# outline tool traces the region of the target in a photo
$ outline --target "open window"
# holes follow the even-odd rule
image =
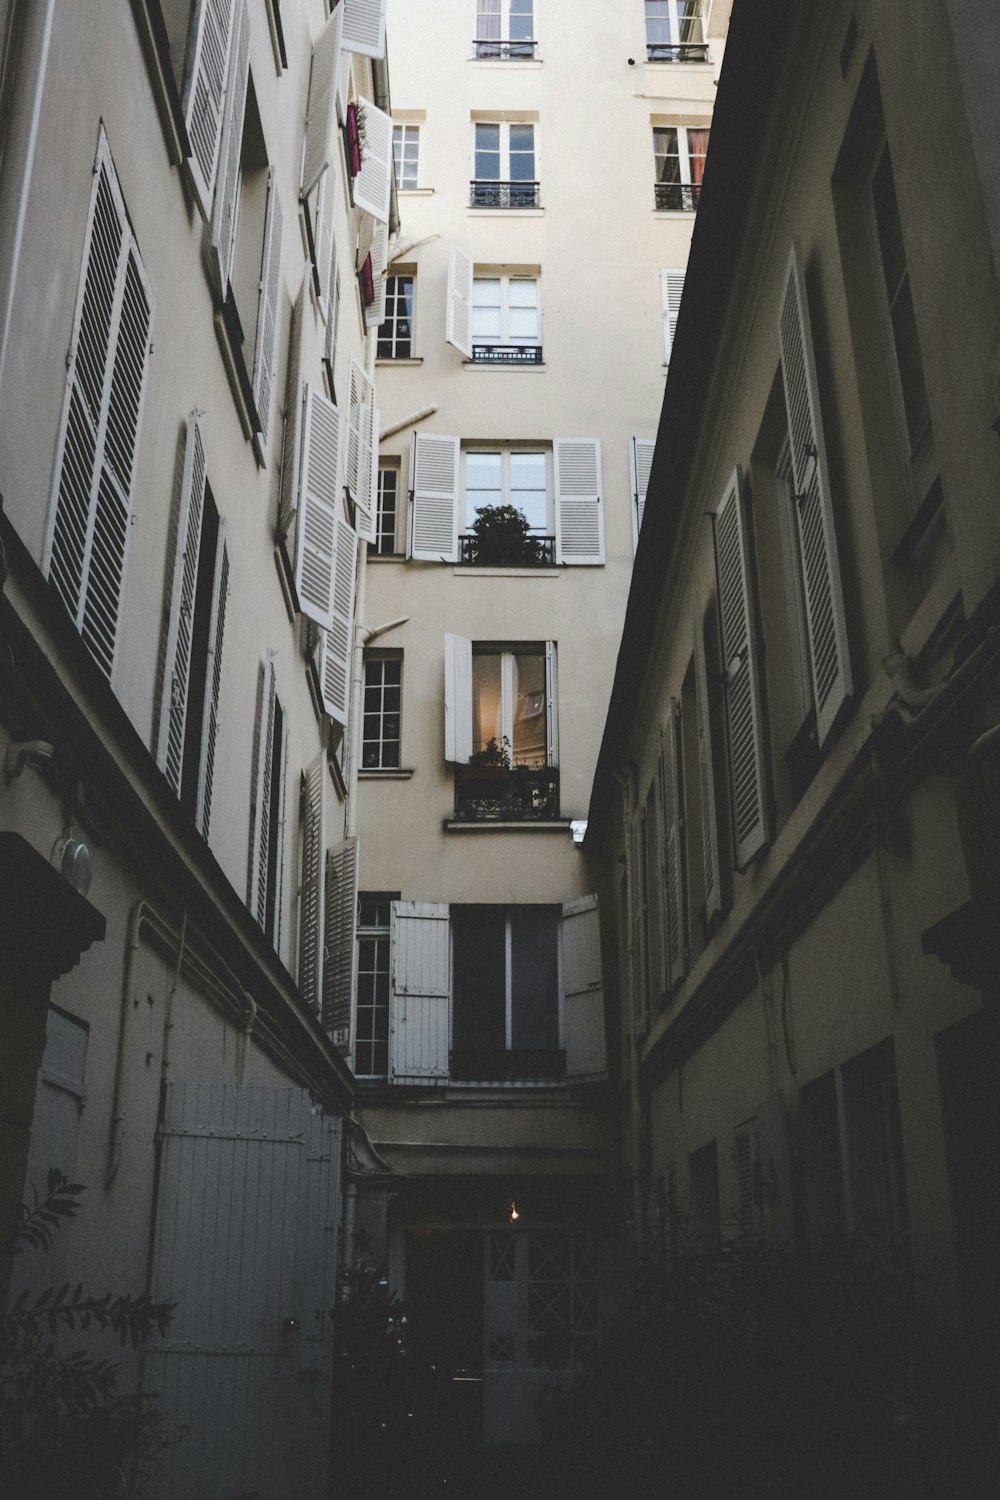
[[[660,210],[694,212],[698,206],[709,143],[710,128],[707,124],[653,125],[653,146],[655,173],[655,209]]]

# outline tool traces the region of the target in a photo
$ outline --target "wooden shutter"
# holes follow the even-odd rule
[[[721,876],[712,738],[711,709],[705,652],[703,622],[700,613],[696,612],[693,627],[695,684],[701,813],[701,831],[706,919],[708,925],[722,908]]]
[[[555,768],[559,763],[557,647],[555,642],[548,641],[545,645],[546,679],[546,720],[547,766]]]
[[[411,555],[414,559],[438,562],[455,560],[457,551],[460,457],[460,446],[458,437],[423,433],[414,434],[411,453]]]
[[[277,364],[277,329],[282,229],[282,212],[276,184],[276,170],[272,165],[269,169],[267,204],[258,306],[257,330],[254,350],[253,393],[263,444],[268,440],[271,399]]]
[[[661,307],[664,334],[665,362],[669,365],[683,291],[685,270],[660,269]]]
[[[379,222],[388,224],[393,175],[392,118],[370,101],[360,97],[358,101],[359,112],[363,112],[364,144],[361,168],[353,183],[353,199],[355,206],[368,212]]]
[[[235,0],[197,0],[189,34],[190,45],[186,64],[183,103],[184,120],[191,148],[189,162],[191,179],[202,214],[207,221],[211,215],[221,139]]]
[[[272,653],[268,652],[259,672],[257,704],[254,735],[250,841],[248,875],[248,907],[261,927],[265,927],[268,866],[268,840],[273,756],[275,752],[274,739],[276,691]]]
[[[336,525],[339,512],[341,449],[341,425],[339,409],[318,392],[307,385],[305,392],[296,535],[295,578],[299,606],[303,614],[328,630],[333,624],[334,561],[337,539]]]
[[[471,312],[473,288],[473,262],[453,241],[449,246],[447,294],[446,338],[467,360],[472,358]]]
[[[196,806],[196,823],[205,839],[209,836],[211,805],[219,716],[222,656],[230,566],[225,522],[220,520],[218,536],[209,633],[208,660],[206,672],[207,703],[203,726],[203,739],[200,758]]]
[[[678,752],[679,706],[676,700],[672,700],[668,722],[661,727],[658,764],[659,802],[662,824],[661,833],[663,930],[668,984],[672,987],[677,985],[687,972],[687,957],[685,906],[685,875],[683,853],[683,836],[682,793]]]
[[[829,475],[812,336],[804,278],[793,246],[787,267],[780,316],[780,346],[795,496],[796,530],[800,552],[811,675],[816,713],[818,742],[822,746],[841,706],[852,690],[848,640]]]
[[[351,1019],[357,960],[356,926],[357,916],[359,850],[357,836],[351,836],[328,850],[326,861],[324,954],[322,984],[322,1025],[330,1034],[334,1044],[343,1054],[350,1051]]]
[[[369,500],[371,489],[371,469],[373,458],[373,430],[375,403],[375,391],[373,383],[356,360],[351,360],[348,411],[348,439],[346,457],[345,481],[350,491],[352,500],[356,504],[360,495],[363,503]]]
[[[605,1076],[606,1071],[605,1026],[598,899],[595,894],[563,904],[562,912],[562,945],[561,968],[566,1076],[572,1078]]]
[[[249,70],[250,26],[246,0],[237,0],[235,27],[224,112],[222,139],[211,225],[211,259],[218,292],[221,298],[225,299],[232,272],[235,248],[240,188],[242,143]]]
[[[312,1012],[319,1013],[321,1006],[324,906],[323,900],[326,853],[324,822],[325,786],[327,774],[326,750],[321,750],[302,775],[302,829],[301,880],[299,896],[299,927],[298,982],[303,1001]]]
[[[318,664],[324,711],[346,729],[349,721],[351,688],[352,655],[354,636],[354,604],[357,557],[357,536],[342,518],[338,517],[336,525],[336,545],[333,582],[332,621],[329,629],[322,631],[320,657]]]
[[[630,440],[630,482],[633,499],[632,512],[632,523],[634,547],[637,548],[643,518],[651,466],[656,439],[645,439],[632,436]]]
[[[339,8],[344,11],[343,46],[347,50],[378,59],[385,57],[386,0],[343,0]]]
[[[388,225],[376,223],[371,249],[371,264],[375,299],[365,312],[366,327],[377,327],[385,321],[386,313],[387,291],[386,273],[388,265]]]
[[[389,1065],[391,1081],[420,1083],[449,1076],[450,1002],[450,954],[449,907],[444,904],[395,901],[391,905],[390,950],[390,1016]]]
[[[601,495],[601,452],[599,439],[555,439],[554,446],[556,550],[558,562],[573,565],[594,565],[604,563],[604,532]]]
[[[749,542],[741,473],[736,468],[714,517],[714,535],[724,675],[735,864],[742,870],[770,837],[764,773],[765,755]]]
[[[472,725],[473,711],[472,688],[472,641],[453,634],[445,634],[445,760],[450,763],[467,764],[472,753]]]
[[[207,466],[196,411],[188,417],[170,609],[167,632],[162,697],[160,710],[157,762],[175,793],[180,793],[183,764],[193,631]]]
[[[342,37],[345,9],[343,2],[335,7],[313,47],[308,98],[301,189],[301,195],[305,198],[331,164],[335,94],[340,73]]]
[[[303,380],[302,332],[308,270],[305,272],[298,297],[292,309],[289,332],[286,379],[285,414],[282,449],[279,508],[279,530],[282,536],[287,534],[298,503],[300,446],[300,439],[305,388]]]

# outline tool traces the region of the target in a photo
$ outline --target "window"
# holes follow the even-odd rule
[[[401,191],[416,189],[418,185],[419,155],[419,124],[393,124],[393,154],[397,189]]]
[[[685,274],[684,270],[660,269],[661,304],[664,338],[664,362],[669,366],[683,291]]]
[[[399,489],[399,469],[393,466],[380,465],[378,471],[377,505],[376,516],[376,538],[373,549],[377,555],[391,555],[396,553]]]
[[[558,928],[561,912],[556,906],[451,906],[453,957],[453,1007],[451,1077],[472,1080],[561,1076],[566,1062],[559,1050]]]
[[[547,764],[546,705],[546,671],[544,651],[535,649],[495,651],[474,646],[472,662],[473,680],[473,755],[488,756],[491,744],[506,754],[510,767],[540,768]]]
[[[455,817],[460,822],[547,820],[559,817],[556,648],[554,642],[499,645],[470,642],[449,634],[446,638],[446,760],[456,763]]]
[[[397,769],[400,765],[401,687],[402,658],[398,656],[380,656],[366,657],[364,683],[361,769]]]
[[[475,276],[472,285],[471,328],[473,360],[476,364],[541,364],[541,325],[537,277],[501,274],[494,276]]]
[[[387,893],[360,892],[358,902],[358,923],[357,936],[358,956],[354,1070],[357,1076],[368,1078],[386,1078],[389,1065],[390,910],[393,896]]]
[[[328,772],[327,752],[322,748],[302,774],[300,801],[300,879],[298,899],[299,933],[297,971],[300,994],[305,1005],[315,1014],[322,1014],[322,977],[325,940],[324,926],[325,918],[324,883],[326,855],[326,788]]]
[[[647,60],[657,62],[678,62],[707,61],[708,56],[702,0],[645,0]]]
[[[708,126],[653,126],[653,140],[655,175],[655,206],[657,210],[694,211],[698,206],[710,134]]]
[[[413,323],[414,275],[390,275],[385,280],[386,317],[378,329],[376,354],[379,359],[407,359],[413,356]]]
[[[535,43],[533,37],[533,0],[478,0],[474,52],[475,57],[489,59],[520,59],[534,57]]]
[[[287,744],[285,716],[276,692],[273,657],[270,653],[260,670],[254,742],[248,903],[252,913],[276,951],[280,952],[281,932]]]
[[[474,128],[474,178],[471,185],[471,206],[479,208],[537,208],[539,201],[539,185],[536,179],[535,128],[532,122],[476,122]]]
[[[549,524],[549,455],[546,450],[505,448],[490,450],[465,450],[466,493],[465,522],[470,529],[485,509],[509,505],[522,513],[531,534],[545,534]]]

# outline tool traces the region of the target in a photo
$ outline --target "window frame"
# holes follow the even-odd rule
[[[515,14],[528,14],[531,21],[532,36],[528,38],[516,38],[512,37],[511,9],[515,0],[497,0],[497,22],[500,34],[495,38],[478,34],[486,29],[483,25],[482,5],[477,0],[474,36],[472,40],[472,56],[474,60],[501,61],[522,61],[534,59],[537,40],[534,35],[535,25],[534,0],[516,0],[520,8]]]
[[[369,556],[401,556],[398,542],[400,513],[401,469],[398,463],[383,462],[378,465],[376,495],[375,541],[369,544]],[[384,476],[393,475],[391,517],[391,525],[387,524],[387,515],[385,504],[389,489],[384,482]]]
[[[472,122],[471,159],[471,207],[476,208],[539,208],[540,175],[538,118],[510,120],[504,119],[474,118]],[[511,156],[510,139],[512,127],[531,129],[532,177],[513,179],[511,172]],[[498,168],[496,177],[479,176],[478,171],[478,156],[481,150],[494,155],[493,148],[481,148],[478,143],[479,127],[495,127],[499,133],[497,149]],[[476,199],[493,196],[494,201],[481,202]],[[497,189],[491,196],[487,191],[491,185]],[[520,156],[528,153],[516,152]]]
[[[678,7],[687,0],[645,0],[644,9],[646,44],[646,61],[653,63],[684,63],[709,62],[707,28],[708,15],[703,11],[702,0],[694,0],[696,7],[695,14],[689,17],[681,17]],[[663,5],[666,9],[663,18],[667,22],[668,40],[664,42],[654,42],[650,40],[650,23],[662,18],[649,16],[649,4]],[[698,21],[702,40],[695,42],[681,40],[682,20]],[[665,56],[654,56],[658,51],[672,54]],[[700,55],[685,55],[689,53]]]
[[[365,653],[362,695],[361,758],[359,770],[364,771],[399,770],[402,764],[401,751],[401,719],[403,655],[401,651],[374,651]],[[385,708],[386,691],[393,688],[397,691],[398,704],[395,710]],[[393,717],[397,720],[395,736],[386,735],[386,721]],[[397,667],[396,682],[387,682],[385,667]],[[371,709],[369,693],[378,690],[378,708]],[[370,737],[368,732],[372,720],[376,721],[377,735]],[[368,753],[374,747],[377,759],[369,762]],[[395,759],[389,750],[387,759],[387,747],[395,745]]]
[[[555,642],[533,642],[505,644],[473,641],[472,646],[473,664],[476,657],[499,657],[501,694],[500,703],[501,748],[507,747],[513,770],[519,764],[513,760],[515,695],[514,690],[515,657],[537,657],[541,661],[545,686],[545,708],[544,721],[545,755],[542,765],[526,767],[535,770],[550,770],[558,768],[558,756],[555,751],[555,738],[549,717],[558,712],[558,707],[554,700],[554,666],[552,662],[555,652]],[[472,698],[473,726],[475,722],[475,677],[473,669]],[[477,753],[473,739],[473,754]]]
[[[383,1081],[389,1078],[389,1028],[391,1008],[391,904],[398,898],[398,893],[359,891],[357,903],[356,947],[357,951],[357,992],[355,1001],[353,1059],[355,1076],[359,1079]],[[371,1062],[375,1062],[379,1045],[384,1045],[385,1067],[381,1069],[373,1066],[367,1070],[359,1066],[359,1047],[368,1045],[372,1048]],[[369,971],[362,967],[362,943],[373,942],[375,966]],[[371,1003],[361,1006],[362,978],[370,973],[373,981]],[[371,1011],[370,1035],[361,1036],[361,1010]],[[379,1012],[385,1010],[385,1041],[380,1044],[376,1023]],[[379,1003],[377,981],[380,974],[385,974],[385,1004]],[[375,908],[374,916],[378,918],[383,904],[385,908],[385,921],[365,921],[366,917],[372,915],[371,908]],[[379,966],[379,959],[384,956],[384,970]]]
[[[414,324],[416,274],[415,269],[397,271],[385,277],[385,318],[377,328],[376,339],[376,359],[381,360],[408,360],[414,358],[415,333]],[[404,336],[400,331],[401,323],[408,323],[410,331]],[[409,282],[409,298],[407,303],[405,290],[401,290],[401,284]],[[401,350],[398,345],[405,340],[406,348]],[[382,347],[388,343],[388,350]]]
[[[419,190],[421,158],[420,122],[393,119],[392,153],[397,192],[403,193]],[[406,148],[411,142],[414,146],[412,181],[405,180],[406,174],[404,170],[408,166]],[[408,136],[412,136],[412,142],[408,140]]]
[[[545,500],[546,520],[543,528],[529,526],[529,535],[539,537],[554,536],[554,491],[552,450],[550,445],[526,442],[477,443],[463,444],[461,448],[461,486],[463,534],[468,534],[475,514],[470,517],[467,461],[470,454],[498,454],[500,458],[500,505],[512,505],[511,456],[521,454],[544,457],[545,464]]]
[[[551,918],[551,933],[554,959],[554,1010],[556,1046],[553,1050],[565,1054],[566,1040],[562,999],[563,987],[562,958],[560,936],[561,932],[562,910],[556,903],[449,903],[449,939],[451,955],[452,987],[449,1049],[454,1052],[456,1012],[459,1002],[454,982],[455,973],[456,926],[454,916],[456,909],[465,906],[483,906],[492,913],[502,914],[504,958],[504,1017],[505,1027],[504,1052],[510,1054],[519,1051],[514,1045],[514,937],[513,926],[515,914],[528,910],[548,913]]]
[[[685,124],[659,123],[654,120],[651,124],[653,144],[654,184],[654,200],[656,210],[662,212],[693,212],[697,210],[704,174],[704,164],[699,177],[695,177],[693,166],[696,157],[691,148],[689,132],[704,131],[707,137],[704,155],[697,158],[707,162],[711,130],[710,124]],[[660,175],[659,162],[674,159],[674,152],[658,149],[658,135],[672,131],[676,134],[678,174],[676,181]],[[676,188],[679,195],[679,205],[675,208],[659,199],[667,196],[658,190]]]
[[[491,271],[474,266],[472,281],[472,300],[470,306],[470,334],[474,363],[478,363],[475,352],[477,348],[537,350],[539,363],[543,345],[542,332],[542,315],[540,291],[540,277],[536,271]],[[535,333],[533,337],[516,336],[510,332],[510,317],[511,311],[510,292],[512,284],[518,282],[530,283],[534,288]],[[499,302],[500,332],[496,341],[476,335],[474,324],[477,308],[481,310],[484,305],[476,301],[477,286],[489,282],[499,282]]]

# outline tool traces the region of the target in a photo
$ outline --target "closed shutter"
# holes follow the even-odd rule
[[[601,493],[601,453],[599,439],[555,439],[554,446],[556,549],[558,562],[573,565],[594,565],[604,563],[604,532]]]
[[[803,275],[793,246],[787,267],[780,317],[780,344],[795,497],[796,533],[799,545],[818,742],[822,746],[841,706],[852,690],[848,641],[829,474],[808,305]]]
[[[299,929],[298,982],[303,1001],[310,1010],[318,1014],[321,1006],[324,905],[323,901],[326,851],[324,808],[327,771],[326,752],[321,749],[302,776],[302,838],[301,881],[299,897]]]
[[[287,535],[298,501],[302,414],[305,392],[303,378],[302,335],[307,275],[306,271],[291,315],[288,343],[284,428],[283,432],[279,511],[279,531],[282,536]]]
[[[358,884],[358,838],[353,835],[329,849],[326,859],[325,928],[322,986],[322,1026],[330,1034],[334,1045],[344,1054],[350,1051],[351,1018],[356,969],[356,935]]]
[[[183,97],[184,120],[191,148],[190,174],[201,212],[207,221],[211,214],[221,138],[232,25],[235,5],[233,0],[197,0],[189,35],[191,40],[186,64]]]
[[[138,439],[149,359],[153,298],[130,226],[106,139],[102,131],[94,167],[94,181],[69,361],[69,371],[57,449],[54,492],[42,565],[96,661],[109,679],[113,674],[117,653],[119,621],[131,517]]]
[[[273,166],[269,168],[267,204],[259,293],[257,329],[254,354],[253,385],[254,403],[259,420],[261,437],[265,446],[268,438],[272,391],[276,374],[277,354],[277,324],[283,218],[276,182],[276,170]]]
[[[390,950],[390,1018],[389,1063],[391,1081],[419,1083],[448,1077],[450,1026],[450,954],[449,907],[444,904],[395,901],[391,905]]]
[[[685,272],[681,270],[660,269],[661,307],[664,334],[665,362],[669,365],[683,291]]]
[[[347,729],[350,710],[352,654],[354,633],[354,603],[357,556],[357,536],[342,518],[338,517],[336,525],[336,546],[334,570],[332,621],[330,628],[322,632],[319,665],[319,672],[324,712]]]
[[[385,56],[386,0],[343,0],[339,7],[344,13],[343,47],[347,50],[379,59]]]
[[[233,268],[240,188],[242,142],[249,70],[250,26],[246,0],[238,0],[225,107],[222,139],[211,225],[211,259],[218,292],[225,299]]]
[[[388,224],[393,175],[392,118],[367,99],[360,98],[357,104],[363,120],[364,142],[361,168],[353,183],[353,200],[355,205],[371,214],[379,222]]]
[[[714,535],[724,672],[735,865],[742,870],[769,838],[769,830],[764,777],[764,742],[748,536],[740,469],[735,470],[714,517]]]
[[[458,437],[414,433],[411,456],[411,555],[414,559],[438,562],[455,560],[457,549],[460,444]]]
[[[200,759],[196,807],[196,823],[205,839],[209,836],[211,805],[219,716],[222,657],[230,566],[225,522],[220,520],[209,632],[209,653],[206,676],[208,698],[203,726],[203,741]]]
[[[376,223],[371,249],[371,262],[374,291],[374,302],[365,311],[366,327],[377,327],[385,321],[387,293],[386,274],[388,263],[388,225]]]
[[[637,548],[643,519],[650,472],[655,444],[655,439],[644,439],[633,436],[630,440],[630,476],[631,492],[633,497],[632,520],[634,548]]]
[[[563,904],[561,970],[567,1078],[602,1077],[606,1072],[605,1028],[598,898],[592,895]]]
[[[709,926],[722,907],[721,874],[712,737],[711,710],[705,653],[703,623],[700,614],[696,614],[693,626],[696,703],[704,890],[705,894],[706,922]]]
[[[559,763],[558,703],[558,675],[556,642],[548,641],[545,646],[546,676],[546,717],[547,763],[549,767],[557,767]]]
[[[375,394],[374,385],[357,361],[351,360],[348,411],[348,435],[345,478],[353,502],[357,505],[359,496],[363,503],[370,503],[374,429]]]
[[[335,94],[340,72],[342,37],[345,8],[343,3],[336,6],[313,47],[310,76],[301,186],[301,195],[305,198],[331,164]]]
[[[473,262],[455,243],[449,243],[447,295],[446,338],[467,360],[472,358],[471,310],[473,289]]]
[[[188,419],[169,620],[167,632],[162,700],[160,712],[157,762],[175,793],[180,793],[183,766],[192,641],[206,477],[205,455],[196,411]]]
[[[334,559],[337,540],[336,526],[339,509],[341,451],[341,425],[339,409],[308,385],[305,393],[296,535],[295,578],[299,606],[303,614],[328,630],[333,622]]]
[[[275,752],[274,738],[276,691],[272,653],[268,652],[259,672],[253,751],[253,763],[250,840],[248,876],[248,907],[261,927],[265,927],[269,852],[268,845],[273,757]]]
[[[662,822],[663,889],[662,894],[667,975],[669,986],[675,987],[685,975],[687,967],[686,927],[684,906],[685,896],[685,876],[683,854],[683,826],[679,759],[678,755],[679,705],[672,699],[669,721],[661,727],[658,765],[659,785],[659,800]]]
[[[472,754],[472,641],[453,634],[445,634],[445,760],[450,763],[467,764]]]

